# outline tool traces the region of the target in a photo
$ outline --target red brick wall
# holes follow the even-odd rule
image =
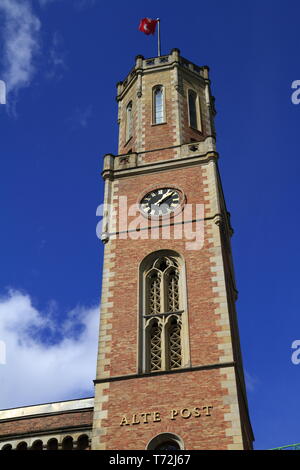
[[[186,250],[186,240],[164,240],[138,239],[116,240],[116,249],[115,284],[111,291],[112,295],[110,299],[114,304],[114,314],[111,322],[112,348],[110,369],[112,375],[119,375],[136,373],[137,355],[137,333],[138,297],[138,275],[140,262],[150,253],[162,249],[171,249],[180,253],[185,258],[188,289],[188,306],[191,354],[191,360],[193,365],[217,363],[220,353],[217,347],[216,326],[215,322],[218,317],[214,312],[216,305],[213,301],[215,294],[211,289],[217,284],[211,281],[212,274],[210,270],[211,244],[206,233],[204,247],[200,250]],[[144,175],[121,179],[119,183],[118,196],[128,196],[128,206],[136,202],[141,194],[150,190],[155,186],[162,187],[172,184],[182,189],[187,199],[187,203],[204,203],[204,186],[200,166],[148,175]],[[142,223],[146,227],[149,220],[141,217]],[[180,220],[181,214],[174,218],[174,222]],[[196,230],[195,223],[192,230]],[[129,223],[133,220],[131,216]]]
[[[220,370],[207,370],[184,373],[150,377],[110,383],[109,394],[109,403],[102,408],[108,409],[108,419],[103,421],[103,425],[107,432],[105,439],[107,443],[107,449],[145,449],[149,441],[160,433],[173,433],[177,435],[183,440],[185,449],[191,450],[196,449],[226,449],[228,444],[232,443],[232,438],[226,436],[226,429],[228,425],[224,420],[224,413],[229,412],[229,406],[224,406],[221,399],[224,392],[220,386]],[[196,407],[202,412],[200,417],[192,416],[188,418],[181,417],[179,410],[185,409],[192,410]],[[159,412],[156,418],[162,421],[153,422],[153,415],[147,417],[148,424],[143,423],[144,418],[139,415],[144,412]],[[128,421],[132,422],[132,414],[138,414],[134,421],[140,421],[140,424],[120,425],[125,414]],[[170,419],[173,408],[179,413],[174,420]],[[209,410],[210,416],[207,416],[206,406],[214,406]],[[187,416],[189,411],[184,411],[182,415]]]

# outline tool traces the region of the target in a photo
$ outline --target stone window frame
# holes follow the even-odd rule
[[[188,87],[187,93],[187,97],[188,115],[189,127],[201,133],[203,132],[202,120],[201,105],[201,101],[199,95],[195,89],[189,88]],[[196,122],[196,127],[192,125],[191,120],[190,99],[190,95],[193,95],[195,99],[195,104],[196,118],[197,124]]]
[[[189,367],[190,363],[190,353],[188,323],[187,293],[186,272],[184,259],[180,254],[172,250],[158,250],[147,255],[142,261],[139,268],[139,298],[138,333],[138,363],[137,365],[139,373],[153,373],[172,370]],[[179,275],[179,310],[175,312],[163,312],[166,302],[165,298],[166,294],[162,282],[162,291],[161,296],[163,300],[158,314],[148,315],[148,293],[147,276],[153,269],[154,262],[164,257],[170,257],[175,259],[178,263]],[[175,322],[180,325],[181,349],[181,363],[180,367],[170,367],[172,361],[174,362],[174,355],[175,351],[173,348],[173,359],[170,353],[170,349],[168,344],[170,340],[170,331]],[[155,348],[161,348],[161,363],[155,370],[151,368],[151,351],[150,347],[151,339],[151,329],[155,324],[161,328],[160,345],[158,341]],[[169,271],[170,266],[165,270]]]
[[[160,84],[158,84],[152,87],[152,125],[157,125],[166,124],[166,102],[165,89],[164,85]],[[156,111],[156,92],[159,88],[162,92],[162,105],[163,107],[162,120],[161,122],[157,122]]]

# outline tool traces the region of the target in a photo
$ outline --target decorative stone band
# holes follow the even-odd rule
[[[218,369],[232,367],[237,367],[234,361],[227,362],[221,363],[211,364],[196,366],[171,370],[157,371],[155,372],[155,376],[160,375],[175,374],[191,372],[205,370]],[[95,379],[93,384],[102,384],[111,382],[118,381],[143,378],[153,376],[153,373],[149,372],[147,372],[140,374],[134,374],[119,376],[114,376],[103,378]]]

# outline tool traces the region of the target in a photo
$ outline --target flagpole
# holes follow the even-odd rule
[[[161,54],[161,49],[160,34],[160,20],[161,19],[157,18],[158,26],[158,55],[160,58]]]

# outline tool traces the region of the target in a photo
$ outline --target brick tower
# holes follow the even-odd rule
[[[197,66],[180,56],[179,49],[172,49],[171,54],[146,60],[138,55],[135,66],[123,82],[118,83],[118,121],[120,126],[118,155],[109,154],[104,156],[105,207],[101,238],[105,244],[99,350],[96,378],[92,449],[152,449],[252,449],[253,436],[248,411],[235,307],[236,291],[230,244],[231,228],[218,170],[214,125],[214,100],[211,94],[208,68]]]

